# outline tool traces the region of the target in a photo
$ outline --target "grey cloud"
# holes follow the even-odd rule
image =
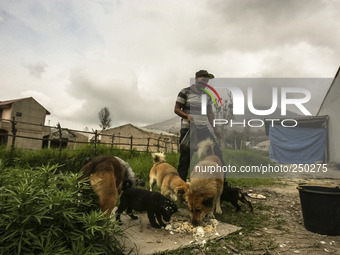
[[[40,79],[43,73],[47,71],[46,70],[47,64],[43,63],[38,63],[36,64],[28,64],[24,65],[28,70],[30,74],[31,75],[35,77]]]
[[[338,21],[338,17],[339,13],[336,1],[330,1],[314,0],[310,1],[304,0],[298,1],[292,0],[284,1],[264,0],[244,1],[228,1],[217,0],[208,2],[206,16],[201,19],[206,22],[198,33],[204,31],[208,41],[214,39],[215,43],[210,46],[220,48],[221,51],[230,49],[234,49],[247,52],[266,49],[274,47],[276,48],[288,45],[293,45],[300,42],[306,42],[325,47],[339,47],[340,40],[339,39],[340,32],[336,29]],[[202,53],[200,47],[196,48]],[[195,47],[187,49],[195,50]]]
[[[97,115],[101,108],[108,107],[109,110],[112,116],[112,125],[114,126],[127,123],[138,123],[142,124],[153,123],[166,119],[172,111],[173,103],[168,100],[163,100],[152,94],[147,98],[142,97],[138,89],[136,80],[128,82],[123,79],[99,80],[94,80],[90,74],[85,74],[78,71],[73,71],[70,76],[70,82],[68,85],[68,93],[75,98],[84,101],[82,108],[75,113],[76,120],[80,122],[85,120],[94,124],[99,123]]]

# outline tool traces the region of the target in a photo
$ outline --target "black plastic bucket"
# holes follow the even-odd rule
[[[305,228],[311,232],[318,233],[324,235],[340,235],[340,191],[339,187],[331,187],[321,186],[310,184],[299,184],[297,188],[299,191],[300,198]]]

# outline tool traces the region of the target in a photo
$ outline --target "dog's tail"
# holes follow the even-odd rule
[[[165,155],[162,153],[153,153],[152,155],[154,163],[155,164],[159,164],[165,162]]]
[[[201,159],[204,157],[212,155],[214,155],[214,142],[209,138],[203,141],[198,144],[198,158]]]

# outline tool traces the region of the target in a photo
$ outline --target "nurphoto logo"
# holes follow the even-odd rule
[[[296,87],[278,87],[266,88],[271,90],[271,106],[267,109],[256,109],[254,103],[253,88],[249,87],[246,90],[246,96],[239,87],[232,85],[219,85],[218,89],[226,89],[230,91],[233,99],[233,110],[232,108],[233,115],[245,115],[245,105],[251,114],[258,116],[268,116],[274,113],[279,107],[281,116],[287,116],[287,106],[290,105],[294,106],[305,116],[312,116],[311,112],[303,105],[309,102],[311,98],[311,94],[308,89]],[[265,122],[261,119],[245,119],[239,123],[232,120],[222,119],[214,119],[213,126],[220,125],[226,125],[229,123],[231,126],[236,125],[243,125],[244,127],[248,124],[249,127],[262,127]],[[211,93],[206,89],[201,89],[207,93],[202,95],[201,100],[201,115],[207,115],[207,95],[209,95],[217,107],[217,102]],[[294,119],[285,119],[280,121],[283,127],[295,127],[299,123]],[[219,100],[222,107],[221,97],[212,86],[205,84],[206,87],[213,91]],[[274,125],[274,121],[277,121],[281,119],[269,119],[271,118],[265,120]]]

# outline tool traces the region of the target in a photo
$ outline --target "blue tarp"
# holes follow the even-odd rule
[[[308,164],[317,162],[318,161],[323,161],[327,134],[326,129],[321,128],[317,129],[307,128],[289,127],[285,127],[274,125],[274,127],[270,126],[269,130],[270,146],[269,152],[270,154],[270,158],[276,162],[285,164],[298,163]]]

